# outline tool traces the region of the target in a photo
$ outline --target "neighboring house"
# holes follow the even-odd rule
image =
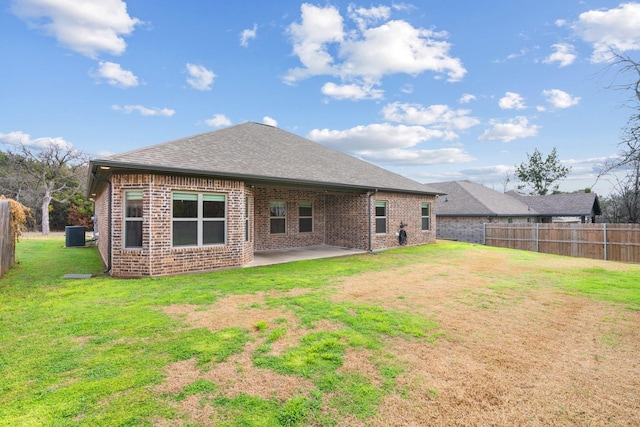
[[[565,223],[568,218],[576,218],[576,222],[588,218],[595,223],[595,216],[601,214],[598,199],[596,193],[576,193],[541,196],[526,196],[513,191],[501,193],[479,184],[468,181],[453,181],[449,182],[430,183],[428,187],[447,194],[438,198],[436,204],[436,214],[438,223],[437,238],[457,240],[475,243],[484,243],[484,223],[533,223],[552,222],[561,218]]]
[[[94,200],[98,248],[110,274],[119,277],[145,277],[177,274],[243,266],[253,260],[254,251],[327,245],[372,251],[399,246],[398,233],[403,223],[408,236],[407,245],[417,245],[435,242],[436,219],[433,207],[438,192],[412,180],[274,127],[249,122],[230,127],[91,161],[88,194]]]
[[[495,191],[485,186],[468,181],[449,181],[451,182],[429,183],[429,187],[447,194],[439,197],[436,202],[436,214],[438,223],[437,238],[456,240],[475,243],[484,243],[484,228],[483,224],[491,222],[516,223],[521,222],[535,222],[539,220],[537,213],[528,206],[517,199],[506,194]]]
[[[542,196],[538,195],[533,196],[529,195],[524,195],[512,190],[505,193],[526,204],[536,211],[541,218],[541,222],[547,223],[556,222],[596,223],[596,216],[602,215],[598,197],[596,193],[575,193],[546,195]]]

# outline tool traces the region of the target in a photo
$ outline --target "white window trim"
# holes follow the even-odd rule
[[[142,193],[143,207],[144,212],[144,189],[131,189],[129,188],[123,191],[123,207],[122,211],[123,219],[122,242],[122,247],[126,250],[137,250],[142,249],[143,245],[137,246],[127,246],[127,235],[126,226],[127,222],[143,222],[143,216],[139,217],[127,217],[127,193]]]
[[[171,248],[176,249],[202,247],[208,247],[223,246],[227,245],[228,209],[228,199],[227,194],[223,193],[196,192],[175,190],[171,194]],[[174,218],[173,213],[173,198],[174,194],[196,194],[198,197],[198,207],[197,218]],[[183,245],[175,246],[173,236],[173,222],[193,222],[197,220],[197,244],[193,245]],[[225,200],[225,210],[223,218],[203,218],[203,195],[210,195],[223,196]],[[224,221],[224,241],[221,243],[203,244],[203,222],[219,222]]]
[[[282,200],[271,200],[269,203],[269,234],[274,236],[285,235],[287,234],[287,202]],[[280,233],[272,233],[271,230],[271,220],[273,220],[274,219],[284,219],[284,232]],[[271,216],[271,207],[272,203],[282,203],[284,206],[284,216]]]
[[[298,204],[298,232],[302,234],[307,234],[314,233],[315,229],[314,212],[315,214],[314,207],[314,203],[310,201],[299,201]],[[311,219],[311,230],[309,231],[300,231],[300,219],[305,219],[307,218]],[[302,203],[309,204],[311,208],[311,215],[309,216],[300,216],[300,211],[299,211]]]
[[[374,204],[374,215],[375,219],[374,224],[375,234],[382,235],[383,235],[387,234],[389,229],[388,224],[388,202],[383,200],[377,200]],[[383,218],[385,221],[385,231],[383,232],[378,232],[377,229],[377,220]],[[379,203],[384,204],[385,211],[385,215],[383,216],[378,216],[377,213],[377,204]]]
[[[431,203],[427,202],[422,202],[420,207],[421,213],[421,231],[426,232],[431,231]],[[422,210],[425,204],[426,206],[427,204],[429,216],[423,216],[422,214]],[[428,220],[428,228],[426,229],[422,228],[422,219],[424,219],[425,218],[429,219]]]

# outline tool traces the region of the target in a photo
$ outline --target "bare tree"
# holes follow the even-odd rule
[[[608,222],[617,223],[640,223],[640,160],[636,160],[622,167],[618,168],[618,174],[614,176],[616,181],[610,194],[603,204],[603,213]],[[624,177],[620,177],[621,169],[627,173]]]
[[[614,79],[617,83],[609,85],[608,88],[623,91],[630,94],[628,98],[627,105],[631,112],[630,116],[622,131],[621,140],[619,144],[620,151],[617,158],[604,164],[598,177],[613,174],[625,173],[624,179],[616,176],[616,183],[613,191],[609,198],[610,208],[615,214],[616,219],[626,222],[640,223],[640,63],[629,56],[625,54],[612,50],[611,54],[614,62],[607,68],[616,70]]]
[[[41,198],[42,222],[42,234],[47,236],[50,232],[49,215],[49,207],[54,200],[61,203],[65,203],[81,190],[85,181],[87,156],[80,151],[63,144],[56,143],[51,139],[48,144],[42,147],[34,147],[20,144],[14,153],[18,161],[18,165],[23,172],[33,178]]]

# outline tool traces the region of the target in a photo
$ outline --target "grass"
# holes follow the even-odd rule
[[[396,379],[406,368],[388,352],[388,337],[421,341],[430,346],[444,334],[435,321],[406,311],[385,309],[364,303],[331,301],[331,284],[345,277],[392,268],[424,268],[441,263],[464,265],[464,260],[496,249],[458,243],[447,243],[382,252],[377,256],[364,255],[176,277],[124,280],[106,277],[96,248],[63,248],[63,238],[55,237],[26,239],[18,244],[17,263],[0,281],[0,425],[43,426],[152,425],[155,419],[166,419],[188,426],[174,404],[195,395],[218,412],[221,426],[333,425],[346,416],[364,420],[375,415],[382,398],[392,393],[403,394],[396,386]],[[578,295],[623,304],[631,310],[640,310],[640,269],[632,265],[626,272],[598,267],[532,270],[546,255],[510,251],[510,262],[521,264],[527,270],[519,277],[496,277],[479,297],[484,305],[498,299],[502,291],[549,285]],[[288,399],[264,398],[243,394],[231,397],[221,395],[219,385],[201,378],[168,397],[154,390],[164,380],[166,367],[177,361],[194,359],[203,371],[241,352],[257,339],[260,343],[251,356],[254,366],[310,380],[314,387]],[[163,307],[175,304],[189,304],[206,308],[220,298],[234,294],[252,294],[273,290],[281,292],[267,294],[263,308],[291,311],[307,331],[297,344],[276,355],[271,350],[273,345],[286,337],[291,327],[285,319],[257,321],[251,329],[227,328],[215,331],[192,327],[164,313]],[[363,375],[340,372],[347,350],[366,350],[383,381],[375,384]],[[95,275],[92,279],[65,280],[60,277],[68,273]],[[331,331],[313,329],[324,320],[337,326]],[[308,292],[290,296],[282,292],[303,288]],[[616,336],[608,337],[610,346],[616,346]]]

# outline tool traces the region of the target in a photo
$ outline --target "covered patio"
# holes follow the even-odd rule
[[[285,263],[304,260],[327,258],[358,254],[367,253],[367,251],[327,245],[315,245],[305,247],[255,251],[253,261],[248,263],[243,267],[253,267]]]

